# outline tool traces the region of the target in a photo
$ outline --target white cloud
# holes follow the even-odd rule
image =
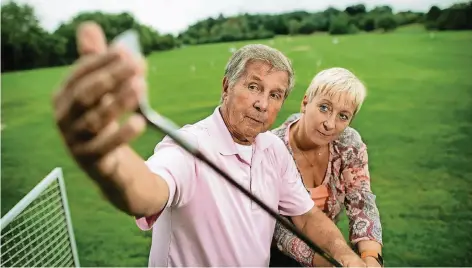
[[[217,14],[232,15],[244,12],[253,13],[278,13],[296,10],[321,11],[329,6],[333,6],[342,9],[349,5],[364,3],[368,9],[378,5],[388,5],[397,10],[404,10],[427,11],[433,4],[443,8],[447,7],[454,3],[463,1],[451,0],[367,0],[363,1],[355,0],[339,0],[333,5],[334,1],[300,0],[295,1],[283,0],[200,0],[175,0],[171,1],[153,0],[78,0],[16,0],[17,2],[30,4],[35,7],[40,22],[47,30],[52,31],[56,29],[60,23],[69,20],[80,12],[99,10],[105,12],[122,12],[126,11],[132,13],[138,21],[150,25],[162,33],[171,33],[175,34],[186,29],[190,25],[201,19],[219,16]]]

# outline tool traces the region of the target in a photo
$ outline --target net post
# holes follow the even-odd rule
[[[75,267],[80,267],[80,263],[79,261],[75,238],[73,228],[71,217],[70,208],[68,202],[66,190],[63,173],[62,169],[58,167],[54,170],[57,171],[58,176],[57,177],[60,189],[62,203],[63,205],[66,221],[71,247],[73,257],[75,265]]]

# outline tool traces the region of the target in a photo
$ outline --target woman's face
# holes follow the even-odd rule
[[[322,94],[315,96],[309,103],[306,94],[302,102],[303,122],[307,137],[309,137],[313,143],[319,146],[325,145],[338,138],[341,133],[349,126],[356,108],[354,102],[354,98],[346,93],[332,94],[334,95]]]

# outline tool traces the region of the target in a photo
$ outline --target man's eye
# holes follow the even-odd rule
[[[258,86],[254,84],[251,84],[247,87],[251,90],[257,90],[258,88]]]
[[[281,99],[281,95],[277,93],[273,93],[272,92],[271,97],[278,100]]]

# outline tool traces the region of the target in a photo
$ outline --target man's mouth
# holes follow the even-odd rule
[[[260,124],[263,124],[263,122],[252,117],[247,116],[247,118],[248,118],[253,121]]]

